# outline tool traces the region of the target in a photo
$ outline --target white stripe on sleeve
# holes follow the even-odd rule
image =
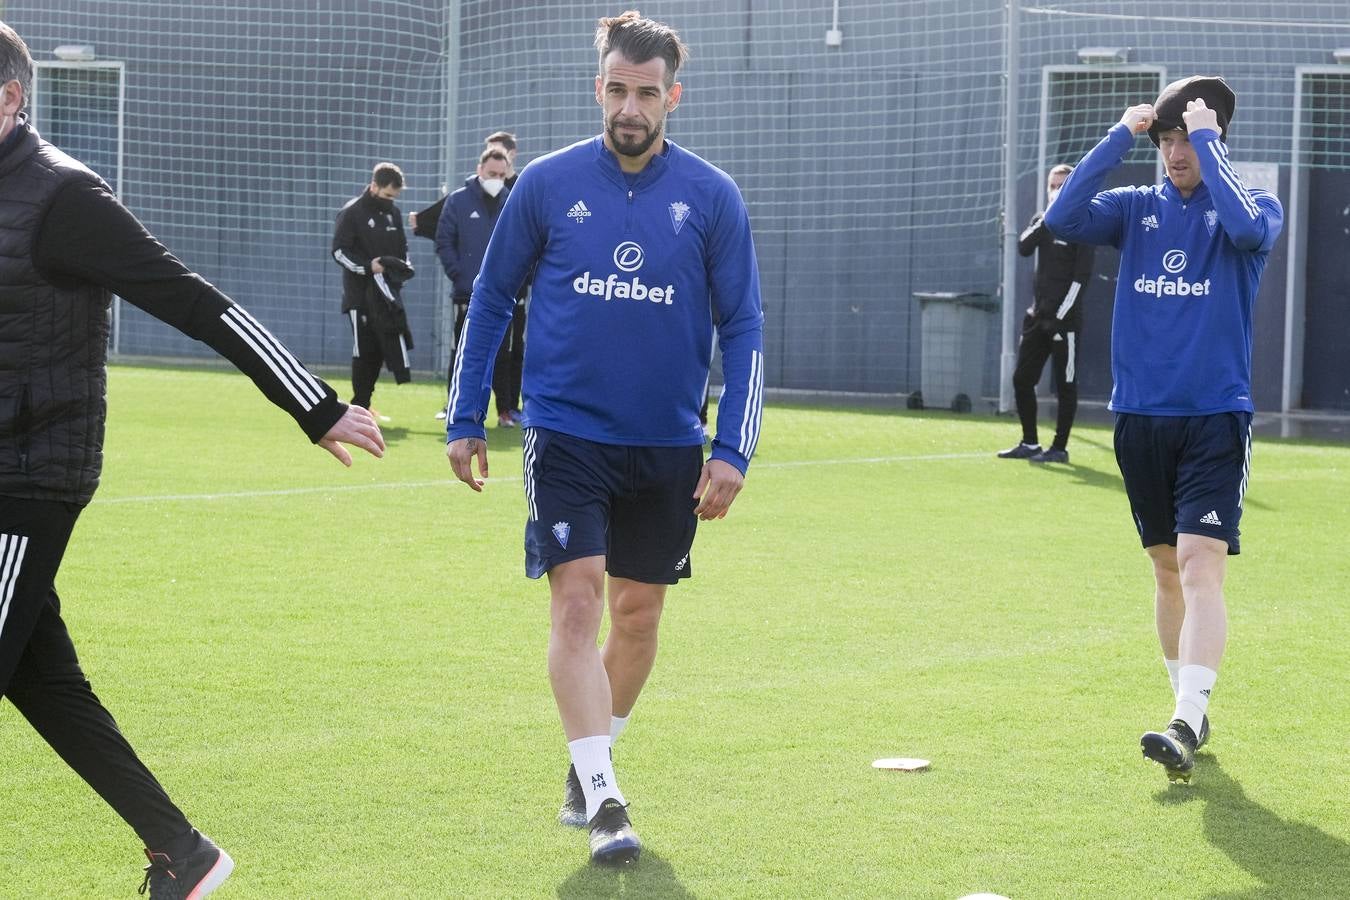
[[[324,395],[315,378],[290,353],[286,348],[249,314],[238,306],[230,306],[220,317],[242,339],[268,367],[305,411],[309,411],[321,401]]]
[[[759,436],[763,397],[763,360],[761,351],[752,351],[751,368],[747,383],[747,396],[743,410],[738,449],[741,456],[749,460],[754,452]]]
[[[1217,161],[1222,180],[1239,199],[1250,218],[1254,220],[1259,217],[1259,210],[1255,202],[1228,161],[1226,150],[1220,142],[1214,142],[1209,145],[1210,151]]]
[[[345,268],[357,274],[366,274],[365,268],[352,260],[340,249],[333,251],[333,255],[337,262]]]
[[[447,410],[447,427],[456,423],[455,411],[460,395],[460,381],[463,362],[463,350],[471,323],[470,316],[466,314],[461,330],[461,339],[458,343],[453,362]]]

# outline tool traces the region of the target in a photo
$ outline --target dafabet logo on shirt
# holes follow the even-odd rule
[[[663,287],[648,286],[635,274],[631,280],[619,280],[618,273],[610,273],[606,279],[595,277],[587,270],[571,282],[576,294],[600,297],[607,301],[626,299],[639,301],[646,300],[657,304],[672,305],[675,287],[669,284]],[[640,245],[632,241],[624,241],[615,247],[612,258],[615,267],[625,273],[634,273],[645,263],[645,252]]]
[[[1203,281],[1188,281],[1180,274],[1186,269],[1188,262],[1187,254],[1181,249],[1173,249],[1165,252],[1160,261],[1165,272],[1178,276],[1170,279],[1167,274],[1149,275],[1140,275],[1133,284],[1136,293],[1157,297],[1170,296],[1206,296],[1210,294],[1211,280],[1207,278]]]

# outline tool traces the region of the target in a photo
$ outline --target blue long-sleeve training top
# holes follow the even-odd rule
[[[759,437],[763,398],[763,320],[757,264],[745,203],[730,176],[671,141],[630,181],[599,136],[533,160],[521,173],[492,235],[473,292],[451,383],[447,438],[482,437],[494,357],[511,316],[518,287],[537,260],[525,340],[523,423],[602,443],[638,446],[694,446],[704,442],[699,413],[711,359],[715,325],[725,382],[711,454],[745,472]]]
[[[1156,415],[1204,415],[1232,411],[1253,411],[1251,396],[1252,325],[1254,302],[1268,256],[1282,228],[1282,206],[1268,191],[1245,188],[1230,164],[1226,147],[1215,130],[1201,129],[1188,135],[1198,157],[1202,183],[1185,199],[1168,179],[1159,185],[1097,191],[1105,177],[1135,144],[1135,134],[1119,123],[1084,158],[1064,184],[1057,201],[1046,211],[1045,220],[1052,232],[1066,240],[1116,246],[1121,254],[1112,328],[1112,411]]]

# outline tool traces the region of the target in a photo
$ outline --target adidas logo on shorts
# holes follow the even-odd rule
[[[1201,523],[1214,526],[1222,526],[1222,523],[1218,517],[1216,510],[1212,510],[1200,519]]]

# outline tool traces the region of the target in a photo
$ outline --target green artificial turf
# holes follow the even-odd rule
[[[95,689],[178,804],[237,860],[221,898],[512,897],[958,897],[983,890],[1011,897],[1334,897],[1350,895],[1346,681],[1350,447],[1258,439],[1243,525],[1243,554],[1229,563],[1230,642],[1211,709],[1214,731],[1189,787],[1169,786],[1161,769],[1140,759],[1138,734],[1165,724],[1173,706],[1152,626],[1152,572],[1132,527],[1105,428],[1075,430],[1072,467],[1040,467],[993,457],[1018,436],[1013,421],[932,413],[768,407],[758,457],[728,519],[699,525],[691,580],[670,590],[656,669],[615,752],[616,769],[646,850],[637,866],[616,872],[589,866],[584,835],[554,823],[567,758],[546,675],[547,585],[523,577],[519,432],[490,429],[491,477],[482,496],[451,480],[436,410],[443,386],[379,384],[389,454],[344,468],[308,442],[240,376],[216,371],[113,367],[104,485],[77,527],[58,580],[64,613]],[[133,897],[143,863],[135,835],[3,704],[0,708],[0,897]],[[897,755],[932,759],[924,773],[874,771],[871,760]]]

